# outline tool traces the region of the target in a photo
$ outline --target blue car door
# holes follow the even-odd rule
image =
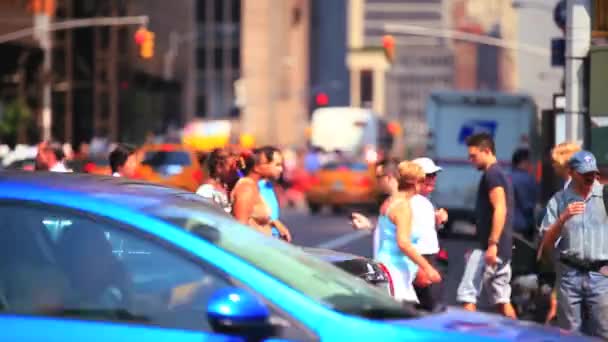
[[[2,330],[0,341],[21,341],[25,342],[42,341],[52,342],[57,341],[69,342],[94,341],[144,341],[201,342],[205,341],[214,342],[239,342],[244,340],[240,338],[205,332],[183,330],[140,326],[118,323],[83,321],[78,320],[47,318],[41,318],[30,316],[7,316],[0,316],[0,326]]]

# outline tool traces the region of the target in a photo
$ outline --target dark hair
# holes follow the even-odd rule
[[[467,146],[470,147],[485,148],[490,150],[495,155],[495,144],[493,139],[491,135],[487,133],[477,133],[479,134],[474,134],[470,136],[466,139]]]
[[[229,156],[228,152],[221,148],[216,148],[209,153],[206,159],[206,165],[209,177],[214,178],[218,177],[218,166],[225,162]]]
[[[384,159],[376,163],[376,170],[378,167],[382,167],[382,170],[383,176],[389,176],[398,177],[398,168],[399,160],[398,160],[394,158],[389,158],[391,159]]]
[[[132,147],[124,144],[120,144],[114,148],[109,155],[109,162],[112,173],[118,172],[118,168],[124,165],[131,154],[132,155],[136,150]]]
[[[526,148],[519,148],[513,153],[512,160],[512,167],[517,167],[521,162],[530,160],[530,153],[528,149]]]
[[[247,175],[253,170],[254,166],[262,162],[263,160],[267,162],[273,162],[275,153],[282,153],[279,149],[273,146],[264,146],[247,152],[242,153],[238,161],[238,169],[243,175]],[[264,157],[264,159],[261,158]]]

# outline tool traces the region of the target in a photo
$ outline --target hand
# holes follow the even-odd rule
[[[280,238],[286,241],[286,242],[290,242],[292,241],[292,237],[287,227],[281,222],[277,220],[273,220],[270,224],[276,228],[279,232]]]
[[[486,251],[485,258],[486,265],[492,267],[496,266],[497,262],[497,244],[492,244],[494,245],[490,245]]]
[[[373,228],[373,226],[370,220],[365,216],[359,213],[355,212],[351,214],[351,220],[350,222],[354,229],[359,230],[368,230]]]
[[[424,269],[425,274],[426,272],[426,277],[429,279],[430,283],[438,283],[442,281],[441,275],[439,273],[434,267],[430,266]]]
[[[570,203],[562,213],[559,218],[562,224],[564,223],[572,217],[576,215],[581,214],[584,212],[585,207],[585,203],[581,201],[577,201],[579,202],[574,202]]]
[[[545,324],[549,324],[554,320],[557,315],[557,300],[555,292],[551,292],[550,306],[545,319]]]
[[[448,219],[448,215],[447,211],[443,208],[442,208],[435,210],[435,215],[436,225],[438,226],[446,223]]]

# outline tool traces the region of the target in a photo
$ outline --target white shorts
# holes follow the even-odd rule
[[[416,274],[408,270],[404,270],[399,268],[396,268],[389,264],[384,264],[390,273],[393,282],[394,292],[394,298],[400,301],[404,301],[416,303],[419,303],[413,284]]]

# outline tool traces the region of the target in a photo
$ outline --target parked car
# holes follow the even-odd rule
[[[313,174],[310,181],[310,185],[306,193],[306,200],[311,213],[316,214],[324,207],[330,207],[334,212],[338,212],[343,208],[347,206],[360,206],[377,208],[380,200],[380,194],[374,174],[373,166],[366,163],[358,162],[330,162],[322,167],[320,170]]]
[[[0,341],[41,340],[82,341],[91,339],[113,341],[133,339],[151,341],[260,341],[269,339],[291,341],[366,341],[379,338],[390,341],[414,340],[421,341],[582,341],[583,337],[536,325],[487,314],[451,309],[443,313],[424,315],[412,308],[396,301],[384,292],[324,261],[311,257],[298,248],[250,229],[205,204],[193,194],[172,192],[163,187],[145,186],[122,179],[79,174],[6,172],[0,173],[0,219],[3,223],[0,242],[1,296],[0,326],[5,326]]]

